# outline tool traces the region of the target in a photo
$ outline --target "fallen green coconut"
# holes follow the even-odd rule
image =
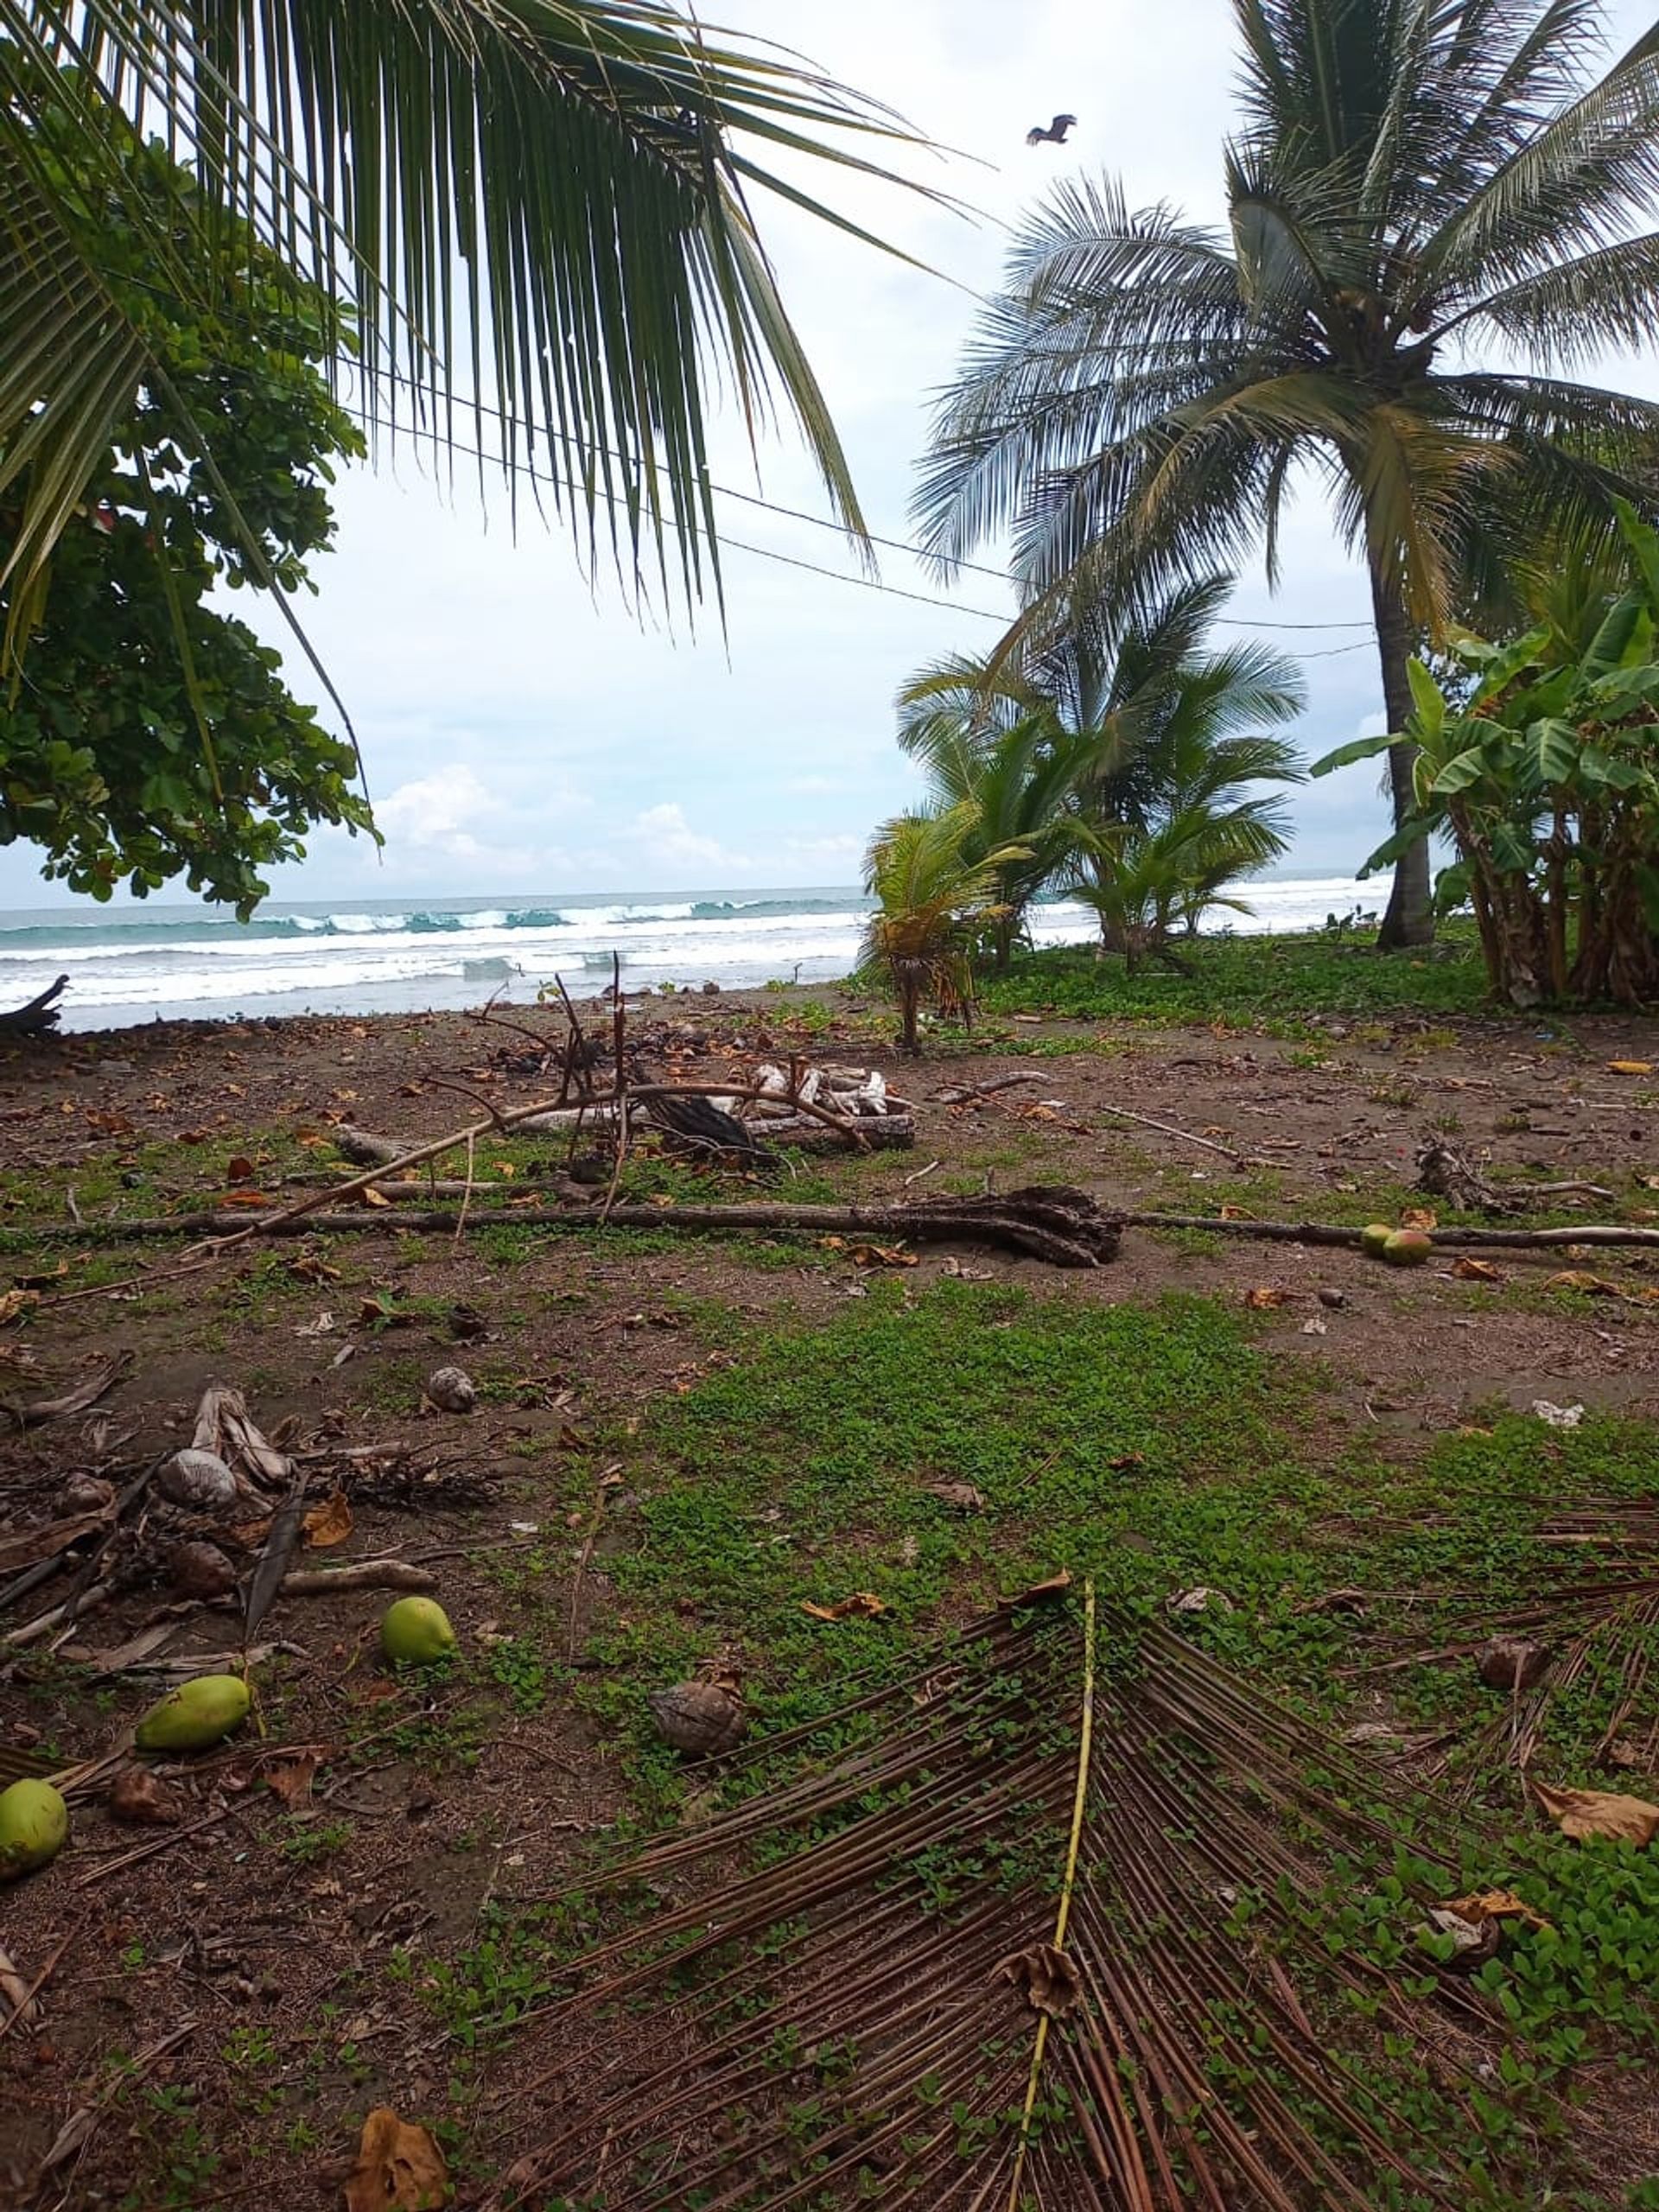
[[[1418,1266],[1426,1262],[1433,1251],[1433,1240],[1427,1233],[1420,1230],[1406,1228],[1391,1232],[1382,1249],[1382,1256],[1386,1263],[1397,1267]]]
[[[397,1600],[386,1611],[381,1624],[381,1644],[385,1656],[393,1665],[425,1666],[437,1662],[456,1648],[457,1637],[442,1608],[430,1598],[413,1596]]]
[[[48,1863],[63,1847],[68,1834],[68,1812],[63,1797],[50,1783],[35,1779],[22,1779],[0,1792],[0,1881],[15,1879]]]
[[[1379,1259],[1382,1257],[1389,1240],[1395,1232],[1391,1224],[1375,1223],[1364,1226],[1360,1232],[1360,1242],[1363,1250],[1370,1256]]]
[[[248,1715],[251,1701],[248,1686],[241,1677],[227,1675],[203,1675],[177,1686],[148,1712],[137,1726],[134,1739],[138,1749],[149,1751],[197,1751],[213,1747],[235,1729]]]

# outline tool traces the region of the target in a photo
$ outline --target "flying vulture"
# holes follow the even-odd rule
[[[1068,114],[1055,115],[1047,129],[1038,125],[1027,133],[1027,144],[1031,147],[1046,142],[1062,144],[1065,143],[1068,130],[1076,125],[1077,118]]]

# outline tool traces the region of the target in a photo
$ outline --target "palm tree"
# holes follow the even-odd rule
[[[900,1047],[912,1053],[918,1050],[918,1017],[924,991],[945,1012],[971,1015],[973,998],[971,954],[976,932],[996,912],[999,868],[1024,855],[1001,848],[969,858],[981,827],[977,802],[967,798],[935,813],[899,816],[878,829],[866,855],[866,887],[880,903],[866,925],[861,958],[864,964],[887,967],[900,1005]]]
[[[1168,942],[1176,931],[1194,935],[1204,913],[1219,906],[1247,915],[1253,910],[1229,886],[1268,867],[1288,849],[1291,823],[1282,798],[1251,791],[1254,785],[1300,781],[1306,772],[1293,747],[1268,734],[1215,737],[1196,715],[1174,720],[1151,766],[1160,793],[1155,804],[1128,817],[1084,817],[1073,825],[1065,881],[1067,891],[1096,911],[1107,949],[1122,953],[1131,973],[1147,952],[1173,962]]]
[[[244,219],[355,324],[358,398],[375,428],[501,459],[513,480],[532,463],[537,497],[564,511],[587,561],[611,558],[630,586],[644,589],[648,564],[665,594],[717,588],[703,397],[712,374],[728,383],[752,424],[766,415],[775,389],[811,448],[837,512],[861,537],[863,529],[836,435],[779,296],[748,206],[768,190],[852,229],[770,166],[804,151],[869,172],[845,136],[907,137],[887,114],[805,68],[698,28],[669,0],[0,0],[0,494],[27,480],[22,512],[0,571],[14,585],[7,652],[25,639],[54,547],[140,387],[164,373],[146,337],[147,286],[196,302],[204,280],[168,227],[125,191],[123,153],[129,117],[196,162],[208,226],[218,210]],[[47,84],[77,109],[84,153],[149,249],[118,269],[101,252],[96,213],[68,192],[37,127]]]
[[[980,813],[963,851],[979,860],[998,844],[1019,849],[996,869],[998,913],[989,930],[999,967],[1005,965],[1031,900],[1059,873],[1084,826],[1148,836],[1216,762],[1236,762],[1205,797],[1256,775],[1280,779],[1296,758],[1287,747],[1245,734],[1294,719],[1305,702],[1296,667],[1269,647],[1243,643],[1217,653],[1205,650],[1205,631],[1230,592],[1232,579],[1217,575],[1182,585],[1146,612],[1089,610],[1024,665],[1005,658],[952,657],[919,672],[899,693],[899,745],[925,766],[935,809],[972,799]],[[1250,745],[1262,747],[1261,768],[1250,766]],[[1180,847],[1199,866],[1196,848]],[[1197,892],[1211,862],[1193,880]]]
[[[1190,223],[1164,205],[1134,213],[1112,181],[1063,185],[1030,219],[1013,247],[1006,292],[986,311],[957,381],[944,397],[918,505],[931,550],[946,563],[1011,527],[1028,638],[1065,620],[1067,604],[1192,574],[1263,544],[1272,581],[1286,493],[1304,472],[1318,480],[1369,576],[1389,730],[1405,729],[1410,653],[1501,591],[1507,561],[1548,523],[1611,540],[1611,493],[1651,512],[1659,477],[1659,405],[1576,380],[1569,373],[1599,346],[1646,344],[1659,330],[1659,232],[1643,230],[1659,186],[1659,26],[1595,81],[1587,73],[1600,20],[1596,0],[1233,0],[1242,50],[1243,130],[1226,154],[1227,234]],[[1418,840],[1399,861],[1382,942],[1421,943],[1432,932],[1427,847]],[[1396,821],[1411,807],[1411,747],[1402,741],[1389,756]]]

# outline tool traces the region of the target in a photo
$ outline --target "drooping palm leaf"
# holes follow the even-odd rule
[[[377,428],[448,436],[458,410],[474,408],[473,443],[513,464],[539,459],[590,561],[607,543],[631,584],[649,563],[691,598],[709,582],[706,390],[723,376],[753,426],[778,393],[815,455],[833,505],[855,535],[863,530],[840,444],[775,287],[747,203],[766,191],[856,232],[772,166],[804,150],[868,175],[858,143],[910,137],[889,115],[789,58],[697,27],[669,0],[421,0],[379,9],[321,0],[0,0],[0,467],[15,477],[23,442],[35,466],[8,568],[35,576],[146,365],[142,333],[102,281],[94,238],[61,219],[33,151],[32,72],[71,66],[89,149],[109,148],[109,188],[119,191],[118,126],[124,110],[197,163],[208,193],[354,315],[360,348],[359,397]],[[172,252],[157,267],[173,286],[190,280]]]
[[[1354,1758],[1166,1630],[1109,1602],[1053,1611],[1053,1592],[942,1639],[916,1673],[740,1758],[753,1793],[701,1829],[661,1838],[583,1892],[655,1897],[655,1909],[563,1968],[569,1992],[537,2023],[550,2056],[514,2102],[531,2098],[554,2117],[493,2200],[497,2205],[770,2212],[880,2202],[887,2212],[1181,2212],[1189,2205],[1366,2212],[1380,2199],[1446,2208],[1470,2201],[1458,2153],[1391,2102],[1381,2049],[1431,2058],[1446,2117],[1479,2139],[1466,2103],[1489,2026],[1478,2002],[1448,1978],[1438,2009],[1413,1999],[1364,1942],[1325,1942],[1328,1885],[1361,1900],[1367,1866],[1388,1871],[1414,1817],[1433,1834],[1394,1909],[1405,1936],[1450,1867],[1454,1830],[1443,1808],[1414,1807]]]

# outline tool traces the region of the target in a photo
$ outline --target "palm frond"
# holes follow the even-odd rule
[[[1389,2098],[1376,2056],[1383,2044],[1432,2060],[1447,2113],[1464,2120],[1488,2031],[1477,1996],[1446,1978],[1437,2023],[1363,1943],[1325,1944],[1321,1891],[1363,1896],[1370,1868],[1391,1868],[1412,1816],[1400,1792],[1173,1633],[1108,1600],[1053,1614],[1052,1590],[941,1639],[918,1671],[736,1762],[744,1801],[696,1832],[663,1837],[601,1878],[605,1895],[652,1894],[655,1907],[565,1967],[566,1993],[538,2023],[552,2058],[524,2090],[558,2113],[546,2141],[512,2168],[497,2205],[604,2202],[607,2212],[664,2212],[695,2202],[740,2212],[879,2200],[888,2212],[1166,2212],[1247,2202],[1268,2212],[1369,2212],[1382,2186],[1425,2208],[1463,2204],[1473,2178]],[[1455,1827],[1443,1808],[1422,1807],[1400,1936],[1450,1873]]]
[[[357,321],[362,398],[379,431],[446,440],[469,410],[475,446],[499,454],[510,484],[520,462],[540,459],[588,562],[607,543],[629,584],[644,587],[647,566],[692,601],[711,583],[705,391],[723,378],[756,432],[777,397],[815,456],[832,505],[857,540],[864,531],[841,445],[782,304],[748,207],[768,192],[833,223],[843,219],[771,165],[806,154],[858,175],[884,175],[856,146],[916,140],[893,116],[787,57],[698,27],[668,0],[416,0],[395,9],[344,8],[327,0],[0,0],[0,39],[34,65],[73,65],[95,149],[102,115],[159,129],[197,165],[209,198],[254,229]],[[41,258],[42,216],[15,180],[31,166],[32,105],[16,82],[0,86],[0,233],[31,252],[29,316],[0,324],[0,450],[9,458],[40,415],[55,428],[52,497],[35,498],[16,559],[37,567],[90,467],[92,420],[108,424],[107,392],[130,389],[137,363],[130,331],[100,297],[95,242],[54,237]]]

